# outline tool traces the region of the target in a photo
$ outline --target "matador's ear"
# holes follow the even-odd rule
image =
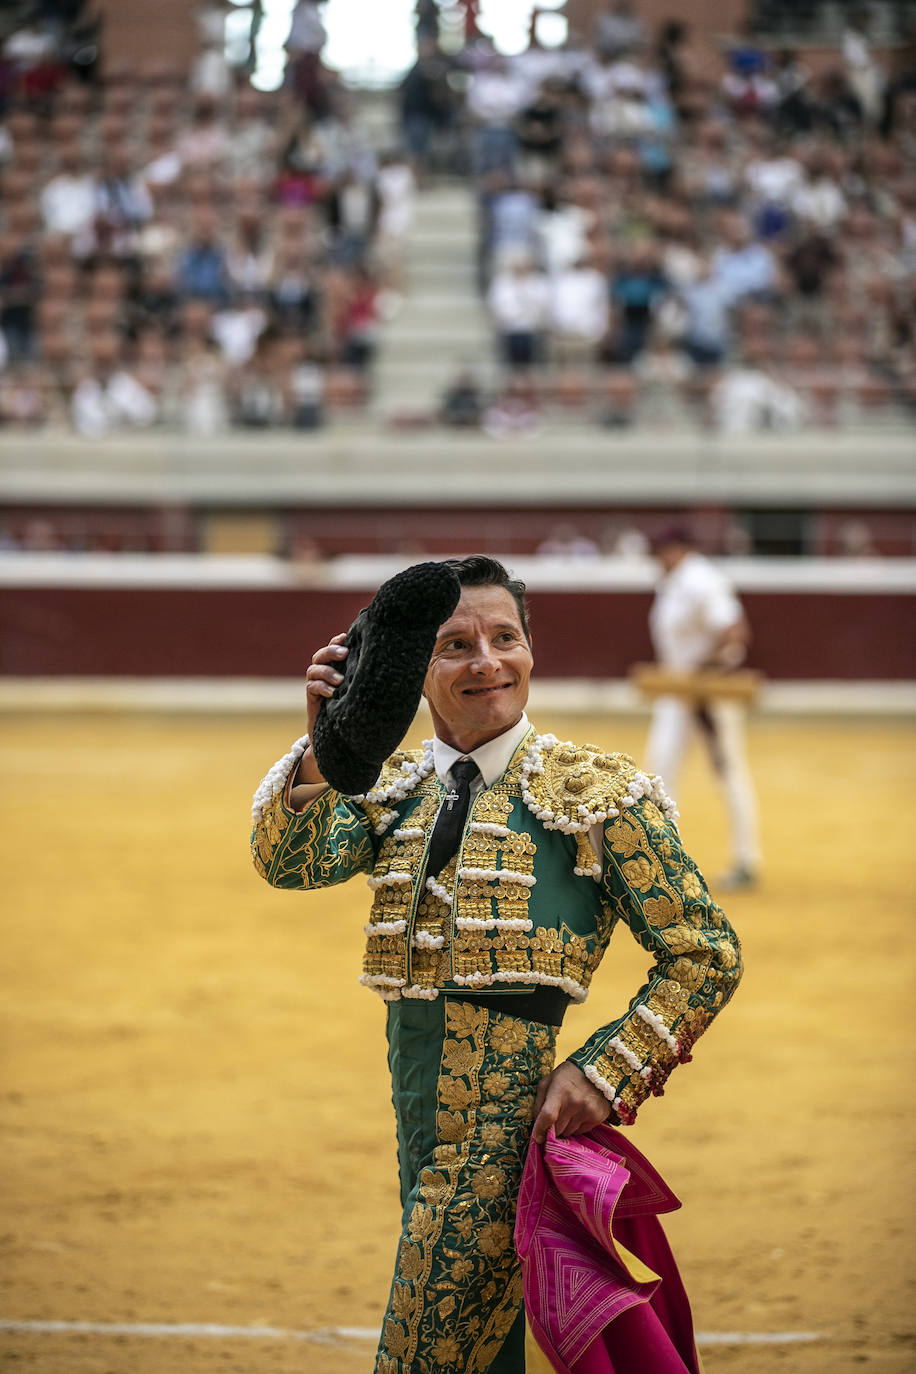
[[[322,775],[334,789],[349,795],[365,794],[376,781],[386,758],[397,748],[415,716],[439,627],[453,614],[461,595],[461,585],[453,569],[440,562],[428,562],[408,568],[383,584],[370,605],[361,611],[348,632],[346,642],[349,652],[343,666],[344,680],[322,706],[314,726],[313,750]]]

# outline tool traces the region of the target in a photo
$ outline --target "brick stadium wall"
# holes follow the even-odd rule
[[[0,600],[0,673],[7,676],[218,677],[301,677],[312,651],[346,626],[372,594],[363,590],[270,588],[102,587],[4,587]],[[742,594],[755,636],[751,663],[773,679],[916,680],[916,641],[911,633],[915,596],[897,592],[846,593],[757,591]],[[540,677],[620,678],[635,661],[651,658],[646,623],[651,594],[644,591],[533,590],[531,599],[538,670]]]
[[[186,0],[119,0],[97,0],[96,8],[103,17],[103,49],[106,70],[135,69],[146,72],[151,65],[168,65],[182,73],[187,71],[198,48],[198,34],[194,9]]]

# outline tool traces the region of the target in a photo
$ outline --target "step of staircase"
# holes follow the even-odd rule
[[[428,188],[419,194],[405,252],[407,290],[399,311],[387,324],[381,336],[373,374],[373,412],[382,419],[395,413],[436,409],[447,386],[459,372],[471,368],[477,374],[495,369],[492,327],[476,286],[477,208],[470,188],[454,184]],[[480,378],[485,385],[490,384],[490,375]]]

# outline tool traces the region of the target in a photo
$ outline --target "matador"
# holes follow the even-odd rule
[[[525,714],[533,658],[524,589],[495,559],[448,560],[461,586],[456,609],[438,629],[423,688],[435,733],[420,749],[398,749],[386,760],[374,785],[363,795],[346,795],[327,784],[310,741],[318,714],[342,682],[347,651],[342,634],[315,654],[307,674],[310,733],[270,770],[254,797],[253,859],[258,872],[274,887],[311,890],[366,875],[372,898],[361,981],[385,1001],[403,1210],[393,1278],[375,1366],[376,1374],[521,1374],[525,1367],[522,1280],[512,1238],[518,1188],[529,1139],[579,1135],[604,1122],[629,1125],[648,1096],[656,1095],[733,993],[742,972],[738,940],[679,838],[674,807],[659,778],[647,775],[627,755],[538,733]],[[554,1066],[556,1038],[567,1005],[583,1002],[617,922],[625,924],[650,959],[648,975],[625,1009],[607,1017],[576,1051]]]

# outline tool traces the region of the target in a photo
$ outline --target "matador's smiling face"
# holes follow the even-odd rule
[[[504,587],[488,585],[464,587],[454,614],[440,627],[424,686],[437,736],[465,754],[517,724],[527,701],[533,658],[512,594]]]

